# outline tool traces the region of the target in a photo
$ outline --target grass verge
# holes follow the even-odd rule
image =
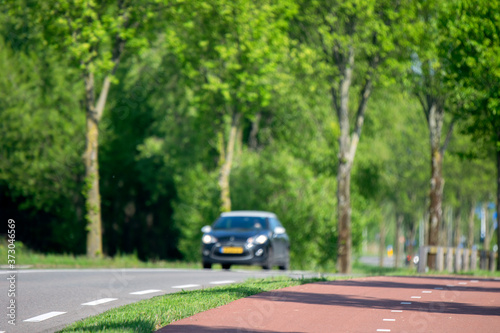
[[[16,242],[16,265],[19,267],[36,268],[41,269],[55,268],[59,269],[74,268],[82,269],[87,268],[202,268],[200,263],[177,262],[160,260],[155,260],[146,262],[142,261],[134,254],[122,254],[114,256],[113,258],[107,257],[93,259],[89,258],[84,255],[80,255],[76,256],[71,254],[44,254],[33,251],[25,246],[22,242]],[[0,258],[7,258],[8,249],[7,244],[4,240],[0,240]]]
[[[60,332],[152,332],[175,321],[191,316],[198,313],[227,304],[235,300],[268,291],[319,281],[323,281],[326,279],[294,279],[283,277],[266,279],[256,279],[241,283],[231,285],[191,291],[185,291],[156,297],[110,310],[99,315],[82,320],[67,327]]]

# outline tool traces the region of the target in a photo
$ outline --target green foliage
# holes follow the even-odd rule
[[[336,238],[335,213],[335,179],[327,175],[315,175],[310,166],[282,150],[271,147],[258,154],[247,152],[243,154],[242,161],[234,171],[234,175],[232,179],[232,200],[234,204],[234,209],[271,211],[277,214],[289,234],[291,241],[291,258],[293,267],[300,268],[312,268],[332,262],[336,258],[335,245]]]
[[[81,179],[83,171],[79,161],[83,145],[83,138],[80,134],[84,126],[84,117],[74,111],[78,106],[78,85],[72,72],[62,62],[60,67],[51,66],[49,62],[56,58],[52,53],[40,51],[45,57],[39,57],[34,53],[15,52],[0,37],[0,69],[9,75],[2,75],[0,79],[0,129],[2,136],[0,143],[0,186],[9,200],[15,200],[20,216],[33,220],[46,220],[21,228],[27,235],[38,236],[43,229],[46,236],[45,240],[34,240],[29,245],[38,244],[46,250],[51,247],[67,251],[80,251],[82,238],[75,204],[81,201],[80,193]],[[61,226],[58,218],[64,218],[67,222]]]
[[[197,165],[193,168],[189,169],[184,173],[175,178],[178,198],[174,205],[173,221],[180,231],[180,238],[178,247],[184,258],[189,261],[198,261],[200,257],[201,236],[202,238],[201,228],[206,225],[211,225],[219,215],[218,192],[216,174],[208,172],[200,165]]]
[[[105,254],[136,253],[141,260],[170,259],[199,260],[200,227],[213,222],[219,213],[219,190],[217,184],[221,140],[227,140],[228,124],[234,111],[243,114],[230,184],[233,209],[258,209],[276,212],[292,237],[292,267],[303,268],[329,267],[336,258],[336,177],[341,129],[332,107],[331,87],[343,80],[333,55],[345,55],[349,45],[355,46],[354,74],[349,103],[354,112],[366,78],[378,81],[370,100],[352,174],[352,226],[353,248],[359,252],[365,228],[371,241],[382,223],[392,223],[394,214],[403,214],[407,232],[425,215],[429,173],[428,133],[418,101],[400,92],[412,85],[412,92],[447,93],[450,98],[446,108],[462,120],[444,161],[445,205],[465,206],[493,196],[492,158],[497,147],[493,131],[498,126],[498,29],[498,3],[477,0],[453,2],[425,1],[412,2],[359,0],[339,1],[244,0],[128,1],[6,1],[0,4],[0,125],[0,215],[21,221],[19,236],[27,245],[43,251],[77,253],[84,251],[84,185],[81,158],[85,141],[84,130],[82,67],[94,72],[97,83],[110,73],[118,40],[126,41],[125,51],[113,77],[113,84],[100,126],[99,158]],[[102,90],[96,83],[96,95]]]
[[[446,60],[446,69],[450,77],[449,81],[450,85],[458,86],[460,90],[454,97],[456,103],[462,106],[460,114],[467,125],[467,131],[473,134],[476,142],[480,143],[486,140],[495,150],[499,140],[498,131],[500,123],[500,61],[498,55],[500,51],[500,33],[499,12],[500,6],[498,1],[489,1],[477,0],[473,1],[461,1],[448,5],[447,10],[442,16],[440,22],[443,38],[440,44],[442,57]]]
[[[12,27],[25,29],[27,39],[41,39],[42,45],[47,48],[65,53],[68,57],[72,59],[75,66],[90,72],[109,72],[115,66],[116,56],[115,44],[121,41],[128,41],[128,47],[138,50],[148,44],[140,32],[146,29],[154,15],[154,11],[160,9],[163,1],[121,1],[123,2],[85,0],[81,1],[73,0],[52,0],[40,2],[29,0],[6,1],[6,7],[10,16],[14,17]]]
[[[264,0],[258,1],[239,0],[237,1],[211,0],[209,1],[191,1],[186,4],[186,10],[178,15],[179,24],[168,27],[166,34],[166,45],[177,57],[186,76],[196,84],[191,86],[195,95],[192,102],[198,109],[208,114],[215,126],[223,126],[225,122],[229,122],[233,113],[242,113],[251,119],[261,109],[269,105],[273,92],[276,88],[274,76],[287,52],[289,42],[286,33],[288,18],[295,11],[293,2],[284,0],[276,2]],[[223,132],[228,130],[222,127]]]
[[[13,194],[31,198],[25,204],[40,209],[50,209],[52,204],[62,196],[70,196],[75,189],[73,178],[82,171],[76,162],[82,145],[82,140],[77,131],[83,127],[83,119],[72,111],[78,105],[71,94],[76,90],[73,76],[62,68],[52,68],[44,61],[31,54],[16,54],[0,39],[0,64],[2,72],[10,74],[0,77],[0,127],[3,134],[0,143],[0,153],[3,157],[0,161],[0,180],[9,183]],[[68,81],[74,83],[68,85]]]

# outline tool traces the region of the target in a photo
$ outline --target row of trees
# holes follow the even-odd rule
[[[416,224],[428,206],[428,244],[438,245],[444,199],[454,206],[473,209],[478,201],[492,200],[494,155],[497,160],[497,212],[500,195],[500,116],[498,88],[500,72],[498,3],[479,0],[448,3],[437,1],[350,0],[346,1],[238,0],[170,1],[166,0],[118,1],[22,1],[7,1],[1,5],[1,65],[5,74],[1,80],[0,107],[2,127],[0,181],[4,212],[17,215],[26,223],[24,234],[28,243],[46,251],[80,252],[85,238],[87,256],[137,251],[142,258],[197,258],[200,227],[213,221],[220,212],[235,209],[260,209],[277,211],[294,240],[292,259],[296,265],[324,264],[336,257],[341,272],[351,271],[353,247],[359,247],[363,228],[383,226],[388,213],[396,217],[398,235],[405,229],[409,238],[415,238]],[[448,198],[443,186],[446,169],[450,174]],[[38,231],[50,229],[48,240],[36,239]],[[444,169],[444,154],[451,148],[450,164]],[[421,150],[430,145],[430,154]]]

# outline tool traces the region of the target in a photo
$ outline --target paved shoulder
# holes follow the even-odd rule
[[[497,332],[500,324],[500,281],[492,279],[482,279],[462,277],[374,277],[358,279],[308,284],[264,293],[235,301],[227,305],[207,311],[174,323],[159,330],[160,333],[177,332],[334,332],[470,332]]]

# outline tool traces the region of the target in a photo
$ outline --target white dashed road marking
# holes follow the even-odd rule
[[[187,285],[182,285],[170,287],[174,289],[178,289],[191,288],[198,287],[201,285],[195,284],[185,284]]]
[[[480,281],[478,280],[472,280],[469,282],[473,283],[477,283]]]
[[[377,329],[377,332],[389,332],[392,330],[388,329]]]
[[[411,296],[412,299],[421,299],[421,296]]]
[[[215,285],[226,284],[230,284],[236,282],[232,280],[226,280],[224,281],[218,281],[210,282],[210,284]]]
[[[105,298],[101,299],[85,303],[84,303],[80,305],[84,305],[93,306],[102,304],[117,300],[117,298]]]
[[[384,322],[394,322],[397,320],[395,319],[383,319]]]
[[[130,295],[143,295],[151,293],[161,292],[163,290],[149,289],[151,290],[146,290],[134,292],[131,292]]]
[[[396,313],[401,313],[404,311],[402,310],[391,310],[391,312]]]
[[[51,318],[57,316],[67,313],[65,312],[61,312],[53,311],[55,312],[51,312],[41,315],[28,319],[24,320],[24,322],[40,322]]]
[[[433,293],[431,292],[433,291],[422,291],[422,293],[429,294]]]

